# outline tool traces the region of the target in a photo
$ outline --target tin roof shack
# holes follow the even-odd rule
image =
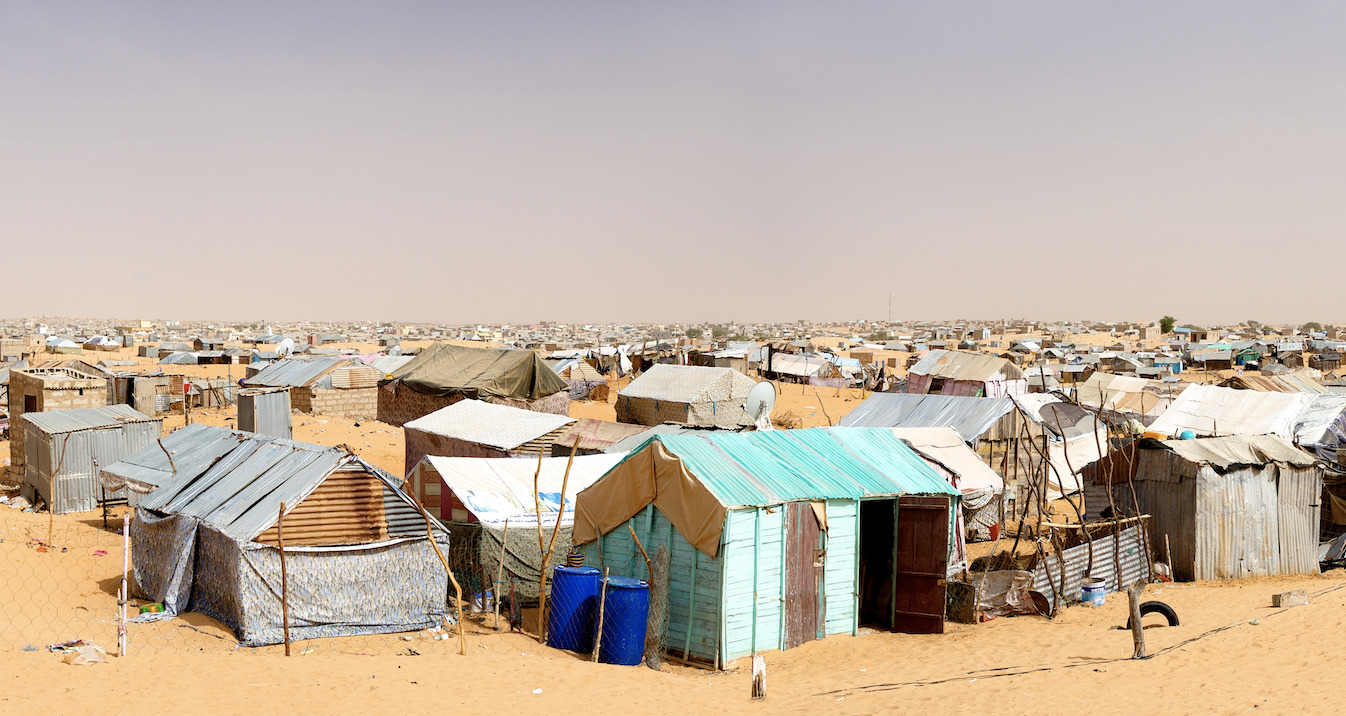
[[[306,413],[358,419],[374,417],[378,408],[378,383],[382,376],[380,372],[362,360],[339,356],[313,358],[292,358],[271,364],[253,376],[245,379],[244,386],[255,388],[289,388],[292,408]]]
[[[560,529],[551,564],[563,564],[570,550],[576,493],[592,484],[621,460],[624,455],[577,456],[569,472],[563,511],[560,495],[569,458],[543,458],[540,468],[538,461],[459,457],[426,456],[408,471],[406,489],[418,497],[432,515],[437,515],[450,531],[454,547],[449,560],[460,580],[467,581],[472,592],[481,592],[479,584],[493,584],[501,564],[501,544],[506,541],[504,584],[509,585],[512,577],[515,597],[531,602],[536,599],[542,559],[536,540],[539,503],[544,530],[554,529],[560,511]],[[534,475],[541,500],[534,498]]]
[[[1008,360],[996,356],[961,351],[933,350],[909,368],[906,392],[916,394],[934,394],[1001,398],[1028,394],[1028,382],[1023,372]]]
[[[129,495],[122,491],[107,493],[99,487],[96,474],[98,465],[110,465],[156,440],[162,433],[162,420],[144,415],[124,405],[93,408],[25,413],[21,419],[26,457],[23,476],[23,493],[35,505],[38,497],[56,514],[91,511],[106,500],[127,500]]]
[[[539,453],[550,454],[552,442],[562,427],[574,422],[572,418],[475,400],[462,400],[404,425],[406,458],[404,465],[414,466],[426,455],[493,458],[522,457],[536,457]]]
[[[378,420],[399,426],[464,399],[475,399],[543,413],[568,415],[570,401],[568,384],[555,373],[535,351],[524,349],[492,349],[435,343],[421,351],[415,358],[394,371],[378,390]]]
[[[1238,435],[1226,437],[1168,440],[1142,439],[1137,445],[1133,482],[1140,512],[1150,515],[1150,543],[1171,547],[1174,578],[1181,580],[1212,580],[1319,573],[1318,543],[1323,471],[1317,458],[1274,435]],[[1124,471],[1112,478],[1118,505],[1132,505]]]
[[[24,474],[25,456],[25,431],[17,429],[19,416],[29,412],[47,412],[72,409],[102,407],[108,404],[108,379],[90,376],[67,367],[31,368],[10,371],[9,384],[9,419],[11,424],[10,469],[12,474]]]
[[[824,636],[856,633],[862,623],[902,632],[941,633],[944,627],[946,577],[958,492],[888,430],[849,428],[811,428],[747,433],[701,432],[654,436],[576,498],[574,537],[589,564],[609,566],[613,575],[647,578],[646,567],[631,537],[634,532],[651,555],[663,547],[671,555],[667,596],[670,616],[664,637],[670,651],[688,658],[720,664],[768,649],[787,649]]]
[[[718,368],[656,364],[618,393],[616,404],[617,422],[652,426],[667,422],[706,426],[735,427],[751,425],[752,421],[742,407],[755,382],[746,376],[729,368]]]
[[[1098,411],[1102,420],[1111,426],[1120,427],[1129,420],[1138,420],[1143,425],[1150,425],[1169,408],[1174,398],[1182,393],[1190,384],[1169,382],[1099,372],[1095,372],[1077,389],[1076,397],[1080,404],[1092,410]]]
[[[145,494],[131,524],[132,559],[137,595],[165,605],[166,611],[147,619],[170,618],[186,611],[202,613],[229,626],[244,646],[281,643],[283,632],[277,521],[283,503],[290,637],[297,640],[418,630],[439,624],[446,610],[447,576],[427,537],[427,524],[397,479],[343,450],[203,425],[190,425],[147,447],[100,471],[100,479],[108,489],[126,488]],[[437,541],[447,547],[447,530],[431,518]]]
[[[284,439],[292,439],[292,427],[289,388],[266,388],[264,389],[247,389],[240,391],[238,406],[238,426],[241,430]]]

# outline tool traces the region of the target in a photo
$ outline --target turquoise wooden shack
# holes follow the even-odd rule
[[[613,576],[648,577],[647,568],[632,535],[652,557],[663,546],[670,555],[666,643],[669,652],[718,665],[765,650],[787,649],[827,635],[855,634],[862,623],[899,631],[943,632],[945,603],[944,587],[959,493],[889,430],[865,428],[815,428],[783,431],[686,433],[653,436],[577,497],[574,543],[580,546],[587,565],[609,568]]]

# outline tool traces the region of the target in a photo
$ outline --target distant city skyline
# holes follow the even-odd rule
[[[1342,322],[1333,270],[1346,256],[1346,84],[1346,6],[1247,2],[1029,3],[421,3],[337,4],[306,1],[284,3],[0,3],[0,246],[6,268],[0,313],[171,317],[181,321],[264,314],[274,321],[403,321],[421,323],[661,323],[869,319],[904,318],[945,315],[1151,321],[1167,314],[1192,324]]]

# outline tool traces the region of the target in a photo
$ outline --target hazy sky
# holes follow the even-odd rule
[[[485,322],[884,319],[891,292],[894,318],[1002,317],[1152,319],[1169,312],[1184,322],[1346,320],[1339,295],[1346,231],[1346,4],[1323,2],[988,3],[446,2],[0,2],[0,242],[5,270],[0,315]]]

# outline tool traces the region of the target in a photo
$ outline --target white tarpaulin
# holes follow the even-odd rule
[[[1244,390],[1194,384],[1175,398],[1171,406],[1149,426],[1150,430],[1177,437],[1186,429],[1198,436],[1251,435],[1275,434],[1288,439],[1294,439],[1299,415],[1308,409],[1316,396],[1305,393],[1285,393]]]
[[[1004,485],[1001,476],[985,463],[966,444],[953,427],[926,427],[922,428],[892,428],[893,434],[910,445],[920,454],[938,462],[958,476],[957,486],[961,492],[1001,491]]]
[[[534,494],[534,478],[539,461],[531,459],[473,458],[426,456],[421,463],[431,467],[438,473],[446,492],[450,492],[482,523],[502,523],[508,518],[512,525],[536,521],[536,508]],[[573,520],[574,498],[578,492],[590,486],[624,458],[625,454],[575,456],[565,488],[565,509],[561,519],[563,523]],[[542,467],[537,483],[544,523],[551,523],[560,507],[562,485],[569,457],[542,458]]]

